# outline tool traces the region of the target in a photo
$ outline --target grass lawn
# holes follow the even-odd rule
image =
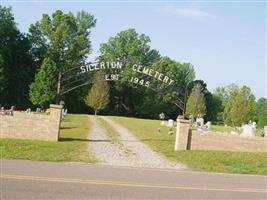
[[[41,161],[68,161],[87,162],[94,163],[95,161],[94,157],[88,153],[87,149],[88,147],[88,143],[86,139],[90,129],[90,123],[87,115],[69,115],[62,121],[62,126],[60,132],[60,137],[59,142],[51,142],[31,140],[7,139],[0,139],[1,154],[1,158],[16,159],[36,160]]]
[[[267,152],[261,153],[236,152],[224,151],[213,151],[195,150],[174,152],[174,148],[175,134],[171,135],[168,135],[168,131],[169,129],[160,125],[160,121],[156,120],[146,120],[133,118],[117,117],[110,117],[115,121],[132,131],[140,140],[150,145],[152,149],[166,156],[167,158],[178,161],[186,165],[190,168],[196,170],[204,171],[221,172],[239,173],[258,174],[263,174],[267,175]],[[160,128],[160,132],[158,132],[157,128]]]
[[[230,133],[231,131],[235,131],[237,130],[233,127],[221,125],[212,125],[211,127],[211,131],[223,132],[227,132]]]

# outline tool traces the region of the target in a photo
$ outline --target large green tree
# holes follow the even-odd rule
[[[134,29],[129,29],[118,33],[115,37],[111,37],[107,43],[101,45],[100,50],[101,54],[99,58],[102,61],[119,61],[123,62],[125,67],[122,81],[110,84],[111,86],[111,101],[109,105],[109,112],[114,112],[123,114],[154,118],[157,117],[160,112],[165,112],[170,117],[176,117],[180,110],[184,108],[184,97],[187,84],[193,80],[195,75],[193,67],[190,63],[179,63],[167,57],[161,57],[158,52],[150,47],[150,38],[146,35],[137,33]],[[134,64],[139,64],[151,68],[156,71],[158,71],[170,77],[174,80],[174,84],[170,87],[159,82],[145,75],[134,73],[131,66]],[[149,89],[135,85],[131,85],[129,82],[129,77],[138,77],[140,79],[149,80],[151,84]]]
[[[99,60],[102,61],[115,61],[119,60],[126,66],[123,77],[126,78],[121,80],[123,81],[110,83],[111,97],[111,101],[109,105],[109,112],[114,112],[122,114],[133,115],[136,113],[136,108],[139,103],[143,98],[144,94],[144,89],[140,90],[141,88],[133,87],[128,83],[127,79],[132,74],[131,67],[135,63],[146,65],[150,65],[159,60],[160,56],[158,52],[150,47],[150,39],[147,35],[137,33],[134,29],[129,29],[124,31],[119,32],[115,37],[111,37],[107,43],[101,44]]]
[[[20,108],[25,108],[30,106],[28,95],[29,85],[33,80],[35,71],[35,67],[31,53],[30,55],[31,44],[27,37],[18,30],[12,13],[10,8],[0,6],[0,93],[1,91],[0,100],[0,104],[5,106],[9,106],[14,105]]]
[[[151,79],[151,85],[157,90],[153,91],[149,90],[147,93],[149,97],[147,98],[153,99],[154,102],[158,102],[155,104],[148,103],[145,101],[141,103],[147,104],[147,109],[155,107],[154,109],[149,109],[151,110],[150,114],[151,116],[156,115],[160,112],[164,112],[170,117],[175,118],[178,114],[182,114],[185,108],[186,100],[186,94],[189,86],[195,78],[195,74],[194,69],[192,64],[188,63],[180,63],[167,57],[162,57],[159,61],[155,62],[151,67],[155,70],[160,72],[168,76],[174,81],[172,85],[165,84],[154,79]]]
[[[224,110],[222,114],[224,123],[230,125],[235,126],[239,126],[249,121],[254,119],[255,107],[255,98],[253,94],[252,93],[250,88],[246,86],[239,87],[235,84],[233,84],[228,86],[224,87],[217,88],[214,93],[222,102],[222,104],[224,108]]]
[[[51,100],[55,100],[56,96],[56,89],[57,80],[55,76],[56,73],[57,75],[57,70],[58,70],[55,63],[52,59],[48,58],[45,58],[41,67],[40,71],[36,74],[35,81],[35,82],[31,84],[30,89],[30,98],[33,104],[43,107],[48,107],[49,103],[51,103]]]
[[[63,73],[84,63],[91,49],[91,46],[89,38],[91,28],[95,26],[96,21],[93,16],[88,13],[83,11],[79,12],[76,16],[70,12],[66,14],[59,10],[58,10],[50,16],[44,13],[42,19],[30,27],[30,38],[33,44],[32,53],[38,63],[43,63],[44,58],[48,58],[53,61],[56,67],[55,73],[52,78],[58,81],[58,86],[60,86],[59,82],[64,79],[69,81],[75,81],[76,76],[75,75],[76,72],[69,71],[68,73]],[[54,97],[58,91],[51,88],[49,92],[54,94],[49,96],[52,98],[46,100],[54,101]],[[65,96],[68,102],[76,100],[74,95]],[[61,81],[61,87],[67,84]],[[40,79],[35,79],[36,83]],[[34,104],[39,103],[34,101]],[[41,69],[40,71],[37,73],[41,73]],[[41,99],[40,97],[35,99]]]

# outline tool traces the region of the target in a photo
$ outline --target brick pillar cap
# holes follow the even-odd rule
[[[64,107],[62,105],[50,104],[50,108],[61,109]]]

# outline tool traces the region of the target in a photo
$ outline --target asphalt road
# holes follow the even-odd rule
[[[215,173],[195,172],[183,170],[169,170],[142,168],[116,167],[112,166],[84,164],[82,163],[62,163],[40,162],[13,160],[1,160],[1,199],[93,199],[258,199],[267,199],[267,176],[244,175]]]

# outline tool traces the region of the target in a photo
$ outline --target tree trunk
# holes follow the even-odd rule
[[[61,82],[61,73],[60,71],[58,75],[57,88],[56,103],[57,104],[59,105],[60,103],[60,96]]]
[[[95,117],[97,115],[97,111],[95,109]]]

